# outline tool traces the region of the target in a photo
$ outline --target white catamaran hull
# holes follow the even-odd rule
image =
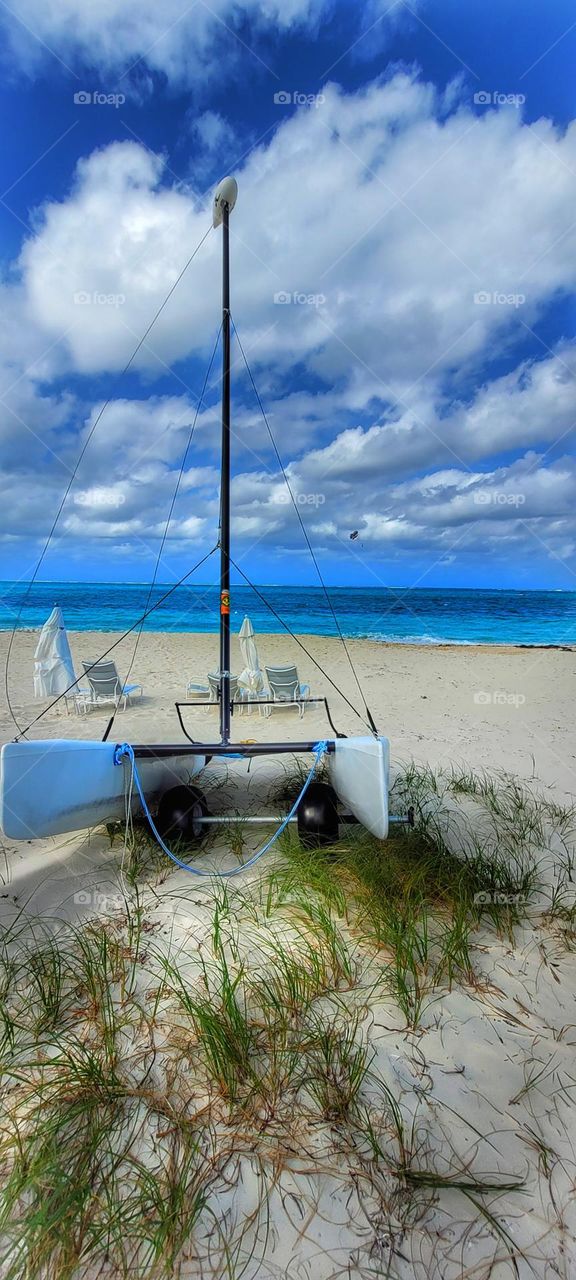
[[[336,739],[334,752],[327,757],[330,781],[341,802],[367,830],[377,837],[383,839],[387,837],[389,822],[388,807],[390,756],[389,740],[384,737],[355,737]]]
[[[5,744],[0,753],[0,826],[7,839],[30,840],[80,830],[123,818],[125,813],[126,767],[114,764],[115,744],[96,741],[73,741],[56,739]],[[385,737],[366,737],[337,738],[327,760],[330,780],[343,806],[376,837],[383,839],[388,835],[389,743]],[[139,759],[138,772],[147,801],[152,806],[170,788],[190,782],[205,766],[206,756],[176,753],[168,757]],[[132,798],[132,813],[138,813],[142,807],[135,792]]]
[[[84,829],[105,822],[121,819],[125,812],[126,768],[114,763],[115,744],[96,741],[57,740],[13,742],[3,746],[0,755],[0,826],[7,839],[28,840]],[[176,755],[160,759],[143,759],[138,762],[138,772],[147,801],[151,804],[171,787],[188,783],[205,765],[205,756],[188,754],[181,757]],[[137,794],[132,801],[132,813],[138,813],[141,807]]]

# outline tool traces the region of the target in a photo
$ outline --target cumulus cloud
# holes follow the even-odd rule
[[[438,388],[447,375],[460,379],[483,360],[490,343],[513,343],[557,293],[575,288],[576,258],[572,173],[576,164],[576,124],[560,135],[548,121],[527,128],[516,110],[489,110],[480,118],[462,105],[447,115],[434,90],[407,73],[348,95],[326,85],[322,106],[291,113],[270,140],[254,148],[238,174],[240,196],[233,218],[233,309],[256,362],[281,378],[298,360],[323,384],[355,389],[357,402],[402,400],[416,405],[424,387]],[[68,198],[45,205],[35,236],[24,246],[21,265],[34,315],[50,336],[68,333],[64,341],[73,366],[84,372],[120,367],[210,221],[209,200],[171,184],[161,161],[135,143],[116,143],[81,162]],[[218,323],[219,244],[211,235],[137,360],[152,369],[205,348]]]
[[[391,561],[416,550],[438,559],[455,547],[483,549],[486,555],[501,554],[505,545],[529,561],[535,542],[548,555],[570,556],[576,530],[573,504],[576,476],[575,459],[566,456],[550,463],[542,453],[528,452],[506,465],[456,466],[434,469],[413,478],[415,456],[402,477],[386,462],[395,454],[385,427],[342,432],[326,448],[308,450],[287,465],[288,479],[299,513],[315,542],[329,555],[340,557],[352,529],[358,529],[363,559]],[[63,514],[59,536],[87,543],[102,538],[114,544],[128,538],[152,552],[164,530],[192,411],[184,398],[157,397],[149,401],[112,403],[106,437],[95,436]],[[273,456],[265,466],[237,472],[232,482],[233,534],[240,551],[260,542],[273,551],[301,551],[303,542],[299,520]],[[193,465],[185,472],[170,529],[170,539],[211,546],[216,538],[219,503],[219,475],[215,465]],[[53,468],[51,485],[46,474],[34,475],[29,458],[16,491],[14,469],[0,481],[11,535],[45,534],[63,487],[62,473]],[[350,448],[351,435],[359,446]]]
[[[328,0],[244,0],[241,7],[233,0],[198,0],[194,5],[188,0],[165,0],[161,6],[151,0],[84,0],[80,6],[76,0],[16,0],[1,15],[14,54],[23,67],[32,70],[40,59],[49,59],[51,54],[68,65],[80,63],[114,76],[134,68],[164,75],[174,87],[221,74],[223,62],[237,59],[242,46],[236,37],[246,20],[253,25],[254,67],[258,66],[258,31],[273,28],[285,31],[295,26],[313,27],[325,8],[331,7]]]
[[[184,264],[183,245],[191,252],[205,228],[190,196],[176,189],[158,189],[163,162],[136,143],[116,143],[78,163],[75,185],[68,201],[46,205],[42,229],[24,245],[21,264],[31,309],[45,332],[61,339],[74,368],[84,373],[123,366]],[[198,277],[174,298],[169,320],[161,319],[150,344],[143,349],[140,362],[161,371],[163,360],[172,361],[185,354],[195,340],[199,347],[210,338],[218,306],[215,293],[212,308],[208,307],[204,333],[186,334],[185,310],[200,287]],[[197,295],[195,309],[199,318],[202,300]]]
[[[446,559],[456,538],[495,554],[508,539],[528,557],[533,536],[553,554],[567,554],[575,533],[569,497],[575,471],[568,450],[574,426],[575,346],[564,341],[538,359],[513,359],[516,345],[559,293],[574,289],[576,268],[572,172],[576,163],[576,125],[562,132],[544,120],[528,128],[515,110],[489,110],[475,117],[455,89],[448,101],[412,74],[401,72],[349,95],[327,84],[322,105],[287,115],[272,138],[254,148],[238,175],[241,194],[232,220],[233,312],[260,385],[303,519],[332,555],[357,527],[368,556],[403,554],[418,546]],[[121,368],[210,220],[210,200],[171,180],[162,159],[133,142],[116,143],[81,160],[66,197],[46,202],[21,253],[16,333],[10,339],[18,389],[6,392],[7,415],[19,415],[40,437],[26,456],[26,436],[6,428],[25,492],[10,530],[43,528],[50,503],[42,505],[34,469],[42,448],[54,494],[101,407],[50,390],[50,378],[103,373]],[[157,538],[196,407],[186,368],[175,393],[115,399],[102,418],[78,481],[83,498],[67,512],[64,530],[69,536]],[[236,351],[234,425],[236,538],[295,551],[302,533],[283,491],[281,474]],[[149,383],[175,363],[210,351],[219,322],[219,241],[211,234],[137,359]],[[196,429],[200,452],[184,476],[172,534],[189,541],[207,539],[218,521],[217,407],[202,410]],[[221,120],[205,113],[198,121],[198,137],[217,153]],[[490,378],[485,369],[494,350],[508,353],[509,371]],[[24,327],[29,331],[36,372],[24,371]],[[99,487],[110,485],[108,506]]]
[[[232,122],[217,111],[209,109],[199,114],[190,113],[190,136],[192,144],[192,152],[190,166],[195,180],[208,181],[213,172],[222,173],[224,169],[236,168],[239,160],[250,148],[250,144],[248,134],[241,140],[240,134]]]

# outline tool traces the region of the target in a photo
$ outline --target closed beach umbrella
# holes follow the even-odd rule
[[[73,662],[62,613],[60,606],[55,606],[41,631],[35,654],[34,673],[34,696],[38,698],[61,695],[75,680]]]
[[[239,677],[239,683],[254,692],[260,692],[264,686],[264,679],[260,669],[257,649],[254,634],[254,629],[250,620],[246,615],[239,633],[240,646],[245,666]]]

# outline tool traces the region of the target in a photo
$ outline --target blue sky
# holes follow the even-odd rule
[[[39,574],[46,579],[145,581],[151,574],[218,327],[220,241],[211,233],[126,377],[120,371],[209,222],[213,187],[228,170],[239,180],[239,199],[232,221],[233,313],[301,513],[329,581],[347,584],[576,588],[574,329],[576,273],[576,139],[574,79],[576,24],[571,4],[478,0],[375,0],[362,6],[338,0],[195,0],[85,1],[16,0],[1,9],[2,48],[0,394],[0,478],[4,513],[0,576],[30,578],[84,442],[105,400],[111,399],[86,451]],[[233,378],[234,555],[256,582],[314,582],[314,570],[237,350]],[[219,355],[198,418],[158,577],[169,582],[208,550],[217,538]]]

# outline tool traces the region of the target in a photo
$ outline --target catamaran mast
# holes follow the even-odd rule
[[[227,744],[230,740],[231,703],[230,694],[230,290],[229,267],[229,215],[235,204],[237,195],[237,184],[233,178],[227,177],[220,183],[215,194],[213,223],[215,227],[222,224],[222,333],[223,355],[221,437],[220,540],[220,728],[221,742]]]

